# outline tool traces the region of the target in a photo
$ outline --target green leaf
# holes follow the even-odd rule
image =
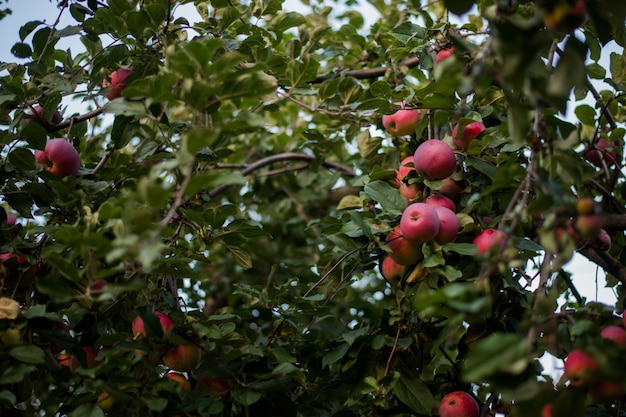
[[[245,269],[249,269],[253,267],[252,261],[251,257],[249,253],[237,247],[232,246],[228,246],[228,249],[232,254],[236,261],[241,267]]]
[[[31,56],[32,54],[32,50],[28,44],[19,42],[19,43],[14,44],[12,48],[11,47],[11,52],[15,57],[20,58],[27,58]]]
[[[24,140],[28,143],[31,148],[43,150],[45,147],[47,140],[47,134],[45,128],[38,123],[26,123],[22,129],[21,128],[20,134]]]
[[[575,109],[575,113],[581,123],[591,126],[595,125],[596,112],[594,108],[586,104],[581,104]]]
[[[36,28],[40,25],[41,25],[45,22],[39,21],[29,21],[21,27],[20,26],[19,32],[19,36],[21,41],[24,41],[29,34]]]
[[[448,243],[442,246],[444,251],[449,252],[454,252],[463,255],[474,255],[478,253],[478,250],[475,244],[469,243]]]
[[[365,326],[355,330],[351,331],[343,334],[342,337],[351,347],[356,339],[365,335],[369,332],[369,326]]]
[[[528,353],[529,344],[524,335],[518,334],[509,334],[497,333],[491,335],[486,338],[479,341],[469,352],[466,358],[462,375],[463,379],[468,382],[481,382],[486,381],[495,374],[499,372],[504,372],[515,375],[524,371],[529,364]]]
[[[337,347],[327,354],[322,358],[322,367],[326,367],[342,359],[348,351],[350,349],[350,345],[347,343],[342,343]]]
[[[9,162],[13,165],[18,169],[24,171],[36,170],[36,164],[35,159],[33,153],[29,150],[25,148],[15,148],[9,155]]]
[[[17,400],[16,396],[10,391],[6,390],[2,390],[1,392],[0,390],[0,404],[7,404],[11,405],[11,406],[15,404]]]
[[[102,409],[95,403],[84,403],[79,405],[67,415],[70,417],[104,417],[104,413]]]
[[[232,389],[233,399],[238,403],[244,406],[248,406],[254,404],[262,398],[262,394],[260,392],[245,388],[240,387],[236,387]]]
[[[269,29],[277,33],[281,34],[289,28],[296,27],[305,23],[306,23],[306,19],[300,13],[294,12],[284,12],[286,13],[281,13],[274,17],[268,26]]]
[[[384,211],[390,214],[401,214],[407,206],[407,200],[392,186],[384,181],[374,181],[365,185],[363,192],[372,199],[378,202],[382,207]]]
[[[414,378],[409,378],[402,374],[393,388],[393,391],[399,400],[410,408],[416,413],[420,415],[430,415],[434,402],[433,396],[427,386],[420,379]]]
[[[9,351],[9,355],[21,362],[35,364],[43,363],[45,360],[45,353],[42,349],[37,346],[33,345],[14,345]]]

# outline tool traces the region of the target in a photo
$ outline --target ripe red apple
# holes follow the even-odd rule
[[[62,122],[62,117],[61,113],[57,110],[53,113],[51,120],[45,120],[43,113],[43,108],[38,105],[33,108],[34,113],[27,113],[26,120],[30,123],[36,123],[40,124],[45,127],[51,126],[52,125],[56,125]]]
[[[199,347],[192,343],[188,343],[183,345],[178,345],[171,348],[164,354],[162,360],[164,365],[173,370],[183,372],[191,371],[199,365],[201,358],[201,351]]]
[[[550,2],[550,8],[544,13],[544,22],[547,28],[555,32],[566,34],[571,32],[585,23],[587,19],[587,15],[584,0],[580,0],[573,6],[566,0],[558,0]]]
[[[8,214],[7,215],[6,221],[7,225],[12,226],[16,224],[17,223],[17,219],[16,216],[15,216]]]
[[[413,166],[414,161],[414,157],[413,156],[409,156],[407,157],[406,157],[401,161],[400,166],[397,170],[397,177],[398,181],[402,181],[407,177],[408,177],[411,171],[415,171],[415,168]]]
[[[584,154],[585,159],[586,159],[594,165],[598,167],[603,167],[603,162],[609,167],[617,161],[617,153],[613,150],[616,146],[614,142],[610,142],[603,138],[599,138]]]
[[[590,387],[596,380],[596,375],[595,375],[599,368],[598,363],[589,355],[581,350],[577,349],[570,352],[566,358],[564,364],[564,374],[569,380],[572,387]]]
[[[440,417],[478,417],[480,414],[480,408],[477,402],[471,394],[463,391],[455,391],[445,395],[442,399],[438,408],[439,414]]]
[[[395,285],[399,285],[405,266],[397,263],[390,255],[386,255],[381,262],[380,267],[381,273],[386,280]]]
[[[387,234],[385,243],[391,251],[389,255],[395,262],[401,265],[412,265],[421,260],[423,256],[420,247],[411,243],[410,241],[406,239],[401,230],[400,226],[397,226]]]
[[[394,136],[403,136],[413,134],[416,126],[419,121],[420,117],[419,111],[416,109],[406,109],[404,103],[393,103],[400,106],[402,108],[390,115],[383,115],[382,119],[382,123],[385,129]]]
[[[460,149],[466,150],[468,147],[470,142],[476,138],[485,130],[485,125],[481,122],[471,122],[465,126],[462,133],[457,136],[458,125],[455,125],[452,131],[452,139],[454,144]]]
[[[456,159],[453,151],[448,144],[440,140],[433,139],[427,140],[419,145],[414,154],[414,167],[419,175],[428,180],[442,180],[449,177],[454,173],[456,166]]]
[[[439,231],[434,240],[441,245],[455,241],[460,228],[460,223],[458,218],[454,212],[448,208],[443,206],[436,206],[435,210],[439,219]]]
[[[109,74],[108,78],[103,81],[103,88],[111,88],[105,95],[107,99],[112,100],[121,96],[122,92],[126,87],[127,85],[125,81],[130,74],[132,73],[132,69],[126,68],[121,68]]]
[[[623,328],[615,325],[611,325],[606,327],[602,330],[600,334],[602,338],[611,340],[619,346],[626,346],[626,330]]]
[[[431,194],[425,201],[425,203],[434,207],[445,207],[454,212],[456,212],[456,206],[454,202],[448,197],[442,194]]]
[[[496,247],[501,248],[504,244],[506,235],[503,231],[495,229],[485,229],[474,239],[473,244],[477,246],[479,253],[483,254],[489,251],[492,247]]]
[[[103,288],[108,284],[108,280],[100,279],[91,284],[88,289],[88,294],[92,297],[97,297],[101,295],[102,293]]]
[[[400,224],[400,230],[405,239],[415,245],[420,245],[435,238],[439,231],[439,219],[435,210],[432,206],[424,203],[412,203],[404,211],[401,217]]]
[[[35,158],[39,163],[43,165],[43,169],[48,171],[60,177],[64,177],[77,174],[80,167],[80,157],[77,151],[71,143],[61,138],[48,140],[43,151],[39,150],[35,150]]]
[[[187,391],[191,391],[191,385],[188,379],[182,374],[177,372],[171,371],[166,374],[167,375],[165,376],[174,381],[179,385],[182,390]]]
[[[622,322],[624,327],[626,328],[626,313],[623,313],[622,316]]]
[[[454,52],[454,47],[453,47],[441,50],[436,54],[435,59],[435,65],[443,60],[452,56]]]
[[[88,368],[92,368],[96,366],[100,363],[100,361],[96,359],[99,352],[100,351],[96,348],[92,346],[83,346],[82,349],[85,355],[86,363],[86,364]]]
[[[164,333],[164,337],[170,334],[173,329],[173,323],[170,318],[166,315],[158,311],[153,314],[158,318]],[[145,337],[147,336],[143,320],[139,315],[132,321],[132,331],[135,338],[142,336]]]
[[[409,184],[404,183],[406,182],[401,182],[398,189],[399,193],[405,198],[407,202],[411,202],[418,198],[422,190],[419,184],[415,183]]]
[[[217,394],[222,397],[229,392],[230,388],[228,379],[223,377],[202,376],[197,379],[195,389],[201,391],[203,390],[212,392]]]
[[[442,185],[439,189],[438,192],[448,197],[456,204],[460,203],[461,195],[465,187],[462,182],[456,181],[449,177],[442,180]]]

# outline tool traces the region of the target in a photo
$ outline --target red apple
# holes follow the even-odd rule
[[[202,376],[197,379],[195,389],[201,391],[203,390],[212,392],[217,394],[222,397],[229,392],[230,388],[229,384],[228,379],[222,377]]]
[[[626,346],[626,330],[623,328],[615,325],[611,325],[606,327],[602,330],[600,334],[602,338],[611,340],[619,346]]]
[[[571,32],[585,23],[587,19],[587,15],[584,0],[579,0],[573,7],[568,0],[553,0],[550,4],[550,8],[544,13],[544,22],[547,28],[555,32],[566,34]]]
[[[480,408],[477,402],[471,394],[463,391],[454,391],[444,396],[441,401],[438,408],[439,414],[440,417],[478,417],[480,414]]]
[[[441,245],[455,241],[460,228],[460,223],[458,218],[454,212],[447,207],[437,206],[435,210],[439,219],[439,231],[434,240]]]
[[[440,62],[443,60],[452,56],[454,52],[454,47],[453,47],[441,50],[436,54],[435,59],[435,64]]]
[[[439,189],[438,192],[448,197],[457,205],[460,201],[461,197],[464,187],[463,183],[459,181],[456,181],[449,177],[442,180],[442,185]]]
[[[7,225],[12,226],[16,224],[17,223],[17,219],[16,216],[15,216],[8,214],[7,215],[6,221]]]
[[[423,256],[420,247],[411,243],[410,241],[405,238],[399,226],[396,226],[386,237],[386,244],[391,251],[389,255],[395,262],[401,265],[411,265],[417,263]]]
[[[103,81],[103,88],[110,88],[108,92],[105,95],[107,99],[112,100],[121,96],[122,92],[126,87],[127,85],[125,81],[130,74],[132,73],[132,69],[126,68],[121,68],[109,74],[108,78]]]
[[[466,150],[468,147],[470,142],[476,138],[485,130],[485,125],[481,122],[471,122],[465,126],[462,133],[458,137],[457,135],[458,125],[455,125],[452,132],[452,139],[454,144],[460,149]]]
[[[617,153],[613,150],[616,146],[614,142],[609,142],[604,138],[600,138],[585,152],[584,156],[587,160],[597,167],[602,167],[604,163],[609,167],[617,161]]]
[[[433,194],[428,197],[425,201],[425,203],[434,207],[445,207],[454,212],[456,212],[456,206],[454,202],[448,197],[442,194]]]
[[[626,313],[623,313],[622,316],[622,322],[624,327],[626,328]]]
[[[406,109],[404,103],[394,103],[401,107],[401,109],[390,115],[383,115],[382,119],[382,123],[385,129],[394,136],[403,136],[413,134],[416,126],[419,121],[420,117],[419,111],[416,109]]]
[[[415,245],[420,245],[435,238],[439,231],[439,219],[435,210],[432,206],[424,203],[412,203],[404,211],[401,217],[400,224],[400,230],[405,239]]]
[[[28,261],[23,257],[17,254],[13,253],[1,253],[0,256],[0,262],[3,263],[8,261],[14,258],[18,265],[23,265],[27,263]]]
[[[65,366],[73,372],[78,368],[79,364],[79,363],[76,357],[67,353],[62,353],[58,355],[57,356],[57,361],[61,366]]]
[[[569,380],[572,387],[589,387],[596,379],[596,375],[595,375],[599,368],[598,363],[589,355],[581,350],[577,349],[570,352],[566,358],[564,364],[564,374]]]
[[[35,150],[35,158],[39,163],[43,165],[43,169],[48,171],[60,177],[64,177],[77,174],[80,167],[80,157],[77,151],[71,143],[61,138],[48,140],[43,151],[39,150]]]
[[[182,390],[187,391],[191,391],[191,385],[188,379],[182,374],[177,372],[171,371],[166,374],[167,375],[165,376],[174,381],[179,385]]]
[[[102,294],[102,290],[108,283],[109,282],[103,279],[101,279],[96,281],[92,284],[90,286],[88,289],[88,294],[92,297],[97,297],[101,295]]]
[[[411,171],[415,171],[415,168],[413,166],[414,161],[414,157],[412,156],[408,156],[401,161],[400,166],[396,172],[397,172],[397,177],[398,181],[402,181],[407,177],[408,177]]]
[[[158,311],[153,314],[158,318],[164,333],[164,337],[170,334],[173,329],[173,323],[170,318],[166,315]],[[135,338],[142,336],[146,338],[147,334],[145,328],[144,323],[141,317],[137,316],[132,323],[132,331]]]
[[[428,180],[442,180],[449,177],[454,173],[456,166],[456,159],[453,151],[448,144],[440,140],[432,139],[434,140],[427,140],[419,145],[414,154],[414,167],[419,175]]]
[[[422,190],[419,184],[415,183],[409,184],[404,183],[406,182],[401,182],[398,189],[400,194],[405,198],[407,202],[411,202],[418,198]]]
[[[552,404],[550,403],[551,404],[547,404],[542,408],[541,417],[552,417]]]
[[[191,371],[199,365],[201,358],[201,351],[199,347],[192,343],[188,343],[183,345],[178,345],[171,348],[164,354],[162,360],[164,365],[173,370],[183,372]]]
[[[52,125],[56,125],[62,122],[62,117],[61,113],[57,110],[53,113],[51,120],[45,120],[43,113],[43,108],[38,105],[33,108],[34,113],[27,113],[26,120],[30,123],[36,123],[40,124],[45,127],[51,126]]]
[[[501,248],[504,244],[506,235],[503,231],[495,229],[485,229],[474,239],[473,244],[477,246],[479,253],[483,254],[491,250],[492,247],[497,247]]]
[[[107,411],[111,410],[117,403],[117,399],[107,392],[103,391],[98,395],[97,400],[97,404],[102,410]]]
[[[405,266],[397,263],[390,255],[386,255],[383,259],[380,266],[381,273],[386,280],[395,285],[399,284],[401,278],[404,271]]]

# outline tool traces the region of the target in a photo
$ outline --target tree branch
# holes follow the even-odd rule
[[[378,67],[358,70],[350,70],[345,72],[326,74],[319,74],[310,82],[313,84],[321,83],[327,80],[340,77],[351,77],[357,79],[366,79],[377,78],[385,75],[389,67],[385,66]],[[401,61],[397,64],[400,66],[405,66],[409,68],[413,68],[419,64],[419,57],[413,57]]]
[[[604,269],[606,273],[612,275],[624,285],[626,286],[626,270],[619,260],[618,260],[605,251],[600,251],[590,247],[586,247],[578,250],[578,252],[594,263],[595,263]]]
[[[49,133],[52,133],[66,128],[76,123],[82,122],[90,119],[99,115],[104,111],[102,107],[96,109],[85,114],[73,117],[56,125],[52,125],[45,130]]]

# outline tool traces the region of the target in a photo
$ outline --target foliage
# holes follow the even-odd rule
[[[546,30],[543,17],[552,2],[473,0],[369,2],[381,15],[369,28],[355,1],[309,4],[310,14],[297,13],[280,0],[147,0],[60,0],[59,12],[75,19],[71,26],[47,25],[36,14],[19,29],[20,41],[10,48],[17,61],[0,63],[0,174],[5,212],[21,219],[1,229],[1,252],[20,254],[27,262],[8,259],[1,266],[3,300],[17,300],[20,312],[0,317],[0,331],[20,330],[18,340],[0,343],[0,409],[5,415],[131,416],[164,415],[380,416],[435,415],[440,397],[455,389],[471,390],[486,411],[537,417],[546,402],[557,404],[554,416],[626,416],[622,401],[598,402],[546,373],[538,360],[547,353],[563,359],[574,347],[588,348],[611,378],[624,382],[623,350],[599,338],[600,328],[617,323],[626,305],[624,214],[626,187],[621,168],[625,128],[626,7],[611,0],[587,1],[590,20],[573,34],[563,35]],[[387,249],[383,239],[408,204],[388,182],[401,160],[429,137],[451,141],[452,126],[481,120],[488,128],[466,151],[458,151],[459,168],[453,176],[465,186],[458,207],[462,228],[455,243],[423,245],[424,261],[406,268],[399,284],[386,283],[377,267]],[[606,270],[617,299],[609,306],[582,298],[563,266],[576,250]],[[608,252],[563,232],[581,197],[594,197],[613,242]],[[80,151],[80,174],[61,178],[43,170],[32,154],[54,136],[68,139]],[[167,377],[160,359],[166,348],[191,340],[203,350],[201,365],[187,374],[195,389],[185,391]],[[395,138],[382,131],[381,115],[392,113],[399,100],[421,110],[422,120],[411,137]],[[478,256],[472,239],[486,227],[498,227],[508,235],[505,249]],[[108,101],[101,86],[112,70],[133,68],[122,97]],[[590,164],[584,154],[602,136],[615,143],[616,163]],[[58,108],[64,119],[59,125],[26,121],[39,104],[47,121]],[[174,332],[166,338],[151,311],[162,311],[174,321]],[[228,391],[198,388],[205,377],[225,378]],[[138,315],[145,319],[148,337],[132,337],[131,321]],[[60,351],[77,357],[76,370],[59,363]],[[454,45],[453,57],[434,64],[435,53]],[[80,42],[82,51],[58,47],[65,38]],[[195,8],[198,19],[176,13],[180,6]],[[97,361],[90,364],[84,347],[97,347]],[[598,92],[590,80],[605,80],[607,87]],[[97,400],[104,391],[115,399],[112,404]],[[602,54],[611,53],[608,69],[599,62]],[[424,184],[434,192],[443,186],[436,181]],[[568,302],[557,310],[559,296]]]

